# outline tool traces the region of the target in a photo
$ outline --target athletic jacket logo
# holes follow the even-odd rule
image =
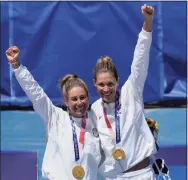
[[[93,135],[94,137],[98,137],[99,135],[98,130],[95,128],[92,129]]]
[[[99,119],[103,118],[101,117],[103,116],[99,116]]]

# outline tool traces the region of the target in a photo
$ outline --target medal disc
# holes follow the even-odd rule
[[[74,178],[79,179],[83,177],[84,177],[85,173],[84,168],[82,166],[78,165],[76,166],[72,169],[72,176],[73,174]]]
[[[118,161],[123,159],[125,157],[125,153],[124,150],[120,149],[117,149],[113,151],[113,158]]]

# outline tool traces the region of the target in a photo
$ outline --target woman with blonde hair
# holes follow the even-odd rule
[[[15,45],[6,51],[6,55],[9,62],[12,66],[17,80],[31,101],[35,110],[44,120],[47,125],[48,138],[42,166],[42,177],[51,180],[74,180],[78,179],[87,180],[97,180],[98,165],[101,159],[99,139],[95,125],[91,115],[88,110],[89,102],[89,95],[87,85],[76,75],[72,74],[64,76],[60,81],[60,87],[62,90],[65,104],[67,107],[68,111],[64,111],[62,108],[56,107],[45,93],[25,66],[21,65],[18,58],[20,51]]]
[[[141,7],[141,11],[144,18],[143,28],[139,34],[138,39],[134,53],[134,56],[131,68],[131,73],[128,79],[120,90],[118,90],[119,78],[116,67],[111,58],[107,56],[99,59],[94,69],[94,83],[100,97],[101,98],[94,102],[91,108],[95,115],[97,120],[97,126],[102,146],[105,156],[105,158],[101,167],[101,173],[106,179],[131,180],[154,180],[156,177],[152,165],[152,155],[157,152],[155,144],[155,140],[148,126],[144,116],[143,99],[143,93],[144,85],[147,75],[149,60],[149,55],[152,38],[152,27],[154,12],[154,8],[145,4]]]

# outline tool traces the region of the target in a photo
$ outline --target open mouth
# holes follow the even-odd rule
[[[76,110],[75,108],[76,112],[81,112],[85,111],[86,107],[85,109],[85,106],[80,107],[78,108],[77,106]]]
[[[112,92],[108,93],[104,93],[102,92],[103,97],[108,98],[111,96]]]

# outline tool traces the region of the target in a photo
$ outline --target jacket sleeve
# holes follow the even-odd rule
[[[142,29],[143,30],[139,33],[137,42],[134,53],[133,60],[131,67],[131,73],[129,77],[129,79],[134,90],[137,91],[137,92],[139,96],[142,95],[148,71],[149,60],[149,56],[152,39],[152,32],[147,32]]]
[[[36,81],[32,75],[25,66],[21,65],[20,66],[20,67],[14,70],[16,78],[23,90],[31,101],[33,105],[34,110],[43,118],[46,128],[48,127],[49,129],[49,120],[51,124],[52,122],[52,117],[55,112],[55,107],[52,103],[48,96],[47,96],[43,90]]]

